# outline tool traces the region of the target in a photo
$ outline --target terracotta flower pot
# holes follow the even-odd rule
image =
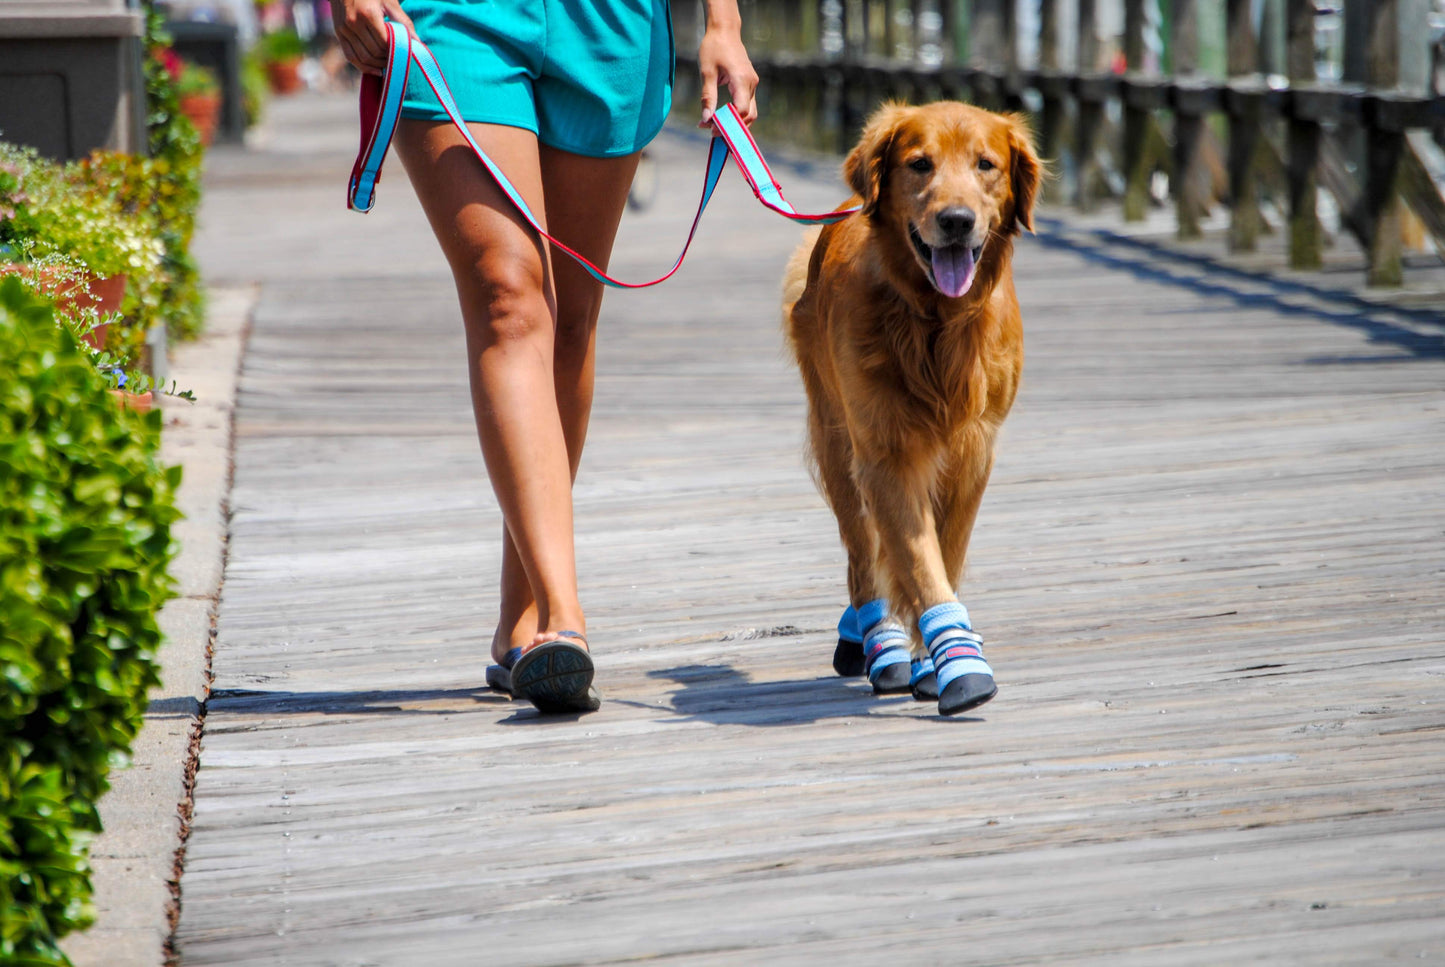
[[[198,132],[202,145],[207,147],[212,144],[219,119],[221,104],[221,98],[219,94],[191,94],[179,98],[180,111],[188,117]]]
[[[299,70],[302,58],[296,57],[280,60],[271,61],[266,64],[267,75],[272,91],[278,95],[286,95],[294,93],[300,89],[303,85]]]
[[[93,308],[102,315],[120,311],[126,291],[127,275],[119,274],[102,279],[91,276],[88,281],[89,294],[77,288],[61,291],[52,268],[43,265],[35,275],[39,288],[55,300],[58,308],[83,310]],[[86,342],[95,348],[103,348],[108,331],[108,323],[98,327],[83,337]],[[0,276],[27,272],[28,267],[14,263],[0,264]]]
[[[152,390],[142,394],[137,394],[118,389],[108,391],[117,402],[121,409],[142,413],[148,412],[153,408],[154,394]]]

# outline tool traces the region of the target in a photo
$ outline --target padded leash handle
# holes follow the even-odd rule
[[[780,187],[736,109],[730,104],[714,113],[715,136],[710,144],[699,206],[679,255],[665,274],[647,282],[625,282],[613,278],[543,228],[516,188],[474,139],[457,106],[439,66],[428,47],[405,30],[387,20],[388,57],[384,76],[364,75],[360,94],[361,146],[348,184],[348,207],[365,214],[375,205],[376,185],[400,115],[409,75],[415,65],[453,124],[462,135],[485,170],[533,230],[558,250],[571,257],[598,282],[620,288],[644,288],[667,280],[680,268],[729,157],[733,157],[760,203],[793,221],[808,224],[826,224],[839,221],[859,211],[858,207],[816,214],[799,213],[785,200]]]

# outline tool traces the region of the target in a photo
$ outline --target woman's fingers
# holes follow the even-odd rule
[[[415,35],[414,25],[409,17],[403,10],[399,0],[384,0],[383,5],[388,16],[394,21],[404,25],[410,35]]]
[[[699,46],[699,66],[702,83],[702,114],[699,127],[708,127],[718,104],[719,85],[726,85],[733,105],[746,124],[750,124],[757,116],[756,93],[758,76],[752,65],[737,30],[730,28],[710,28],[704,36]]]
[[[715,68],[710,64],[701,64],[701,102],[702,108],[701,117],[698,127],[705,128],[710,126],[716,107],[718,91],[718,74]]]
[[[387,44],[382,11],[378,8],[371,8],[360,15],[353,27],[353,39],[356,46],[367,55],[372,66],[379,70],[385,66]]]
[[[756,118],[758,113],[755,95],[758,83],[758,76],[753,70],[751,64],[745,60],[740,70],[735,74],[730,71],[728,85],[732,101],[741,115],[744,123],[750,125]]]
[[[332,9],[336,36],[348,61],[354,66],[366,73],[380,74],[384,72],[387,55],[387,39],[384,18],[388,14],[411,30],[411,23],[395,0],[333,0]]]

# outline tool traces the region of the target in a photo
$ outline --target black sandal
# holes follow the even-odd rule
[[[485,678],[487,686],[493,691],[505,694],[510,698],[514,698],[512,687],[511,671],[517,661],[523,653],[523,648],[511,648],[503,657],[500,663],[488,665],[486,669]]]
[[[601,705],[600,695],[592,685],[595,670],[590,654],[586,648],[572,642],[579,641],[586,643],[585,637],[576,631],[557,632],[557,638],[526,650],[513,664],[509,673],[511,692],[514,697],[527,699],[543,714],[572,714],[596,711]]]

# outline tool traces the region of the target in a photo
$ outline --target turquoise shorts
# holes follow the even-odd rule
[[[671,109],[674,51],[668,0],[402,0],[402,8],[415,24],[416,34],[434,53],[465,120],[518,127],[535,132],[541,143],[569,152],[596,157],[622,156],[638,151],[656,136]],[[443,120],[447,119],[421,72],[412,70],[401,112],[407,118]]]

